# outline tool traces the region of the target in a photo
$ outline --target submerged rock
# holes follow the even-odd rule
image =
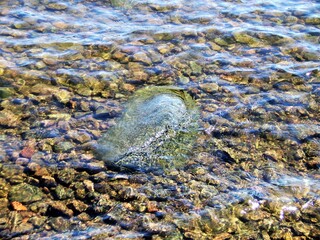
[[[21,183],[21,184],[13,186],[10,190],[9,193],[9,199],[11,202],[15,201],[23,203],[29,203],[41,200],[44,196],[44,195],[40,189],[36,187],[26,183]]]
[[[138,91],[128,103],[125,113],[119,121],[117,125],[112,128],[100,139],[95,147],[97,157],[105,161],[107,165],[136,169],[146,169],[162,167],[168,168],[181,166],[185,161],[186,156],[190,153],[191,146],[195,138],[195,134],[198,128],[197,120],[199,114],[194,101],[191,96],[182,89],[174,87],[147,87]]]

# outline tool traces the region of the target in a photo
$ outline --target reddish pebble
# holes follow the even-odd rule
[[[15,201],[14,200],[11,204],[12,208],[16,211],[26,211],[27,209],[22,203]]]
[[[35,152],[34,148],[30,146],[25,146],[27,147],[24,147],[20,153],[20,156],[26,158],[30,159],[34,153]]]

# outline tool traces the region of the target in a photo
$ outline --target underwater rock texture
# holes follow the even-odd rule
[[[194,102],[190,95],[182,89],[174,87],[147,87],[138,91],[128,103],[125,112],[119,122],[106,133],[98,142],[96,146],[96,152],[98,157],[110,165],[136,169],[146,169],[152,167],[178,167],[183,162],[183,158],[187,155],[190,148],[187,146],[192,144],[197,126],[198,112]]]

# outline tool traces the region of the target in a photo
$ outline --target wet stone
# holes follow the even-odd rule
[[[25,234],[32,231],[33,229],[33,225],[30,223],[26,223],[22,222],[22,223],[16,226],[13,226],[15,227],[11,230],[11,234],[13,235],[16,235]]]
[[[7,198],[0,198],[0,210],[1,208],[0,213],[6,210],[8,210],[9,203]]]
[[[50,176],[42,176],[41,179],[42,184],[45,186],[51,188],[49,187],[53,187],[57,186],[57,184],[55,178],[54,178]]]
[[[81,213],[87,210],[88,207],[89,206],[81,201],[77,200],[72,200],[67,206],[71,209],[72,209],[76,212]]]
[[[251,46],[259,45],[257,44],[259,43],[257,39],[244,32],[235,32],[233,35],[236,41],[240,43],[247,44]]]
[[[49,203],[43,202],[35,202],[31,204],[30,203],[29,208],[30,210],[41,215],[44,215],[47,211],[49,205],[47,204]]]
[[[195,75],[200,75],[202,72],[202,67],[197,63],[193,61],[191,62],[190,63],[190,67],[192,71],[192,74]]]
[[[171,145],[176,145],[170,139],[178,138],[182,146],[185,139],[187,141],[183,144],[191,144],[192,137],[187,135],[191,133],[193,128],[197,126],[197,110],[192,98],[184,91],[178,88],[162,87],[152,87],[139,90],[130,102],[128,102],[126,112],[116,126],[111,129],[99,140],[95,151],[98,157],[103,160],[111,167],[140,168],[146,168],[164,166],[179,166],[179,157],[176,156],[177,162],[171,161],[173,157],[169,155],[175,152],[170,151]],[[177,155],[180,155],[178,145],[175,150]],[[149,156],[145,160],[143,156]],[[159,150],[161,145],[164,149]],[[157,147],[157,152],[153,151]],[[131,143],[135,143],[133,147]]]
[[[29,203],[42,200],[44,196],[44,195],[40,188],[30,185],[26,183],[21,183],[21,184],[14,186],[12,186],[9,192],[9,200],[12,201],[10,202],[15,201],[23,203]]]
[[[74,196],[72,189],[66,188],[60,185],[58,185],[55,189],[53,193],[53,195],[57,198],[55,199],[61,200],[71,198]]]
[[[74,147],[74,144],[70,142],[62,141],[64,142],[59,142],[55,145],[54,146],[54,151],[60,153],[67,153],[71,152]]]
[[[53,95],[57,100],[58,101],[61,103],[66,104],[71,99],[73,94],[70,92],[66,90],[61,89]]]
[[[138,52],[134,54],[133,57],[133,61],[140,62],[141,62],[147,65],[151,65],[152,63],[150,59],[147,55],[146,53],[142,52]]]
[[[73,182],[75,178],[76,172],[74,169],[64,169],[60,171],[58,171],[57,176],[57,180],[64,184],[68,185]]]
[[[307,24],[319,25],[320,23],[320,17],[318,16],[310,16],[312,17],[307,17],[305,21],[306,21]]]
[[[73,215],[73,211],[67,207],[67,206],[64,202],[60,201],[57,201],[49,203],[49,206],[47,212],[49,216],[55,216],[72,217]]]
[[[8,110],[2,110],[0,113],[0,126],[11,127],[17,127],[21,122],[20,116],[15,114],[12,112]]]
[[[68,230],[70,226],[70,224],[71,224],[69,220],[62,217],[54,217],[56,218],[51,218],[49,222],[49,224],[55,231],[60,232],[64,232]]]
[[[45,216],[33,216],[35,217],[31,217],[28,221],[34,225],[34,226],[38,228],[44,225],[47,219],[47,217]]]
[[[0,87],[0,99],[3,99],[13,96],[14,93],[13,88],[5,87]]]
[[[69,137],[67,138],[71,138],[74,141],[79,143],[83,143],[87,142],[91,140],[91,138],[89,134],[85,132],[79,132],[74,130],[70,130],[72,131],[69,131],[67,136]]]
[[[63,10],[67,9],[68,5],[67,7],[67,4],[63,3],[52,2],[54,3],[50,3],[46,5],[46,8],[50,10]]]

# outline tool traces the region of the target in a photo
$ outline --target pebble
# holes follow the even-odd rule
[[[9,87],[0,87],[0,99],[3,99],[8,98],[14,95],[14,89]],[[0,76],[2,75],[1,72],[1,68],[0,71]]]
[[[151,59],[148,57],[146,53],[142,52],[138,52],[136,53],[132,56],[132,60],[135,62],[140,62],[147,65],[151,65],[152,63]]]
[[[9,110],[2,110],[0,113],[0,126],[9,127],[17,127],[20,123],[21,125],[21,118],[17,115],[16,115]]]
[[[44,198],[44,194],[42,192],[38,187],[25,183],[20,183],[20,184],[13,186],[10,188],[8,197],[11,202],[16,201],[22,203],[29,203],[39,201],[43,199]]]
[[[50,3],[46,5],[46,8],[50,10],[58,10],[56,11],[64,10],[68,8],[68,5],[64,3],[60,3],[54,2],[55,3]]]
[[[60,232],[64,232],[68,230],[70,226],[70,222],[69,220],[62,217],[54,217],[49,220],[49,224],[55,231]]]
[[[70,153],[74,148],[74,144],[70,142],[62,141],[64,142],[59,142],[56,144],[55,144],[53,148],[55,152],[62,153]]]
[[[66,188],[60,185],[56,185],[58,186],[54,189],[53,194],[56,198],[58,200],[63,200],[67,199],[72,198],[74,197],[74,193],[73,193],[72,189]]]
[[[11,204],[12,208],[16,211],[25,211],[27,210],[26,205],[25,207],[22,203],[15,201],[11,202]]]
[[[65,203],[61,201],[54,201],[49,203],[48,212],[49,210],[49,216],[56,216],[69,217],[69,218],[73,216],[73,211],[67,207]]]

